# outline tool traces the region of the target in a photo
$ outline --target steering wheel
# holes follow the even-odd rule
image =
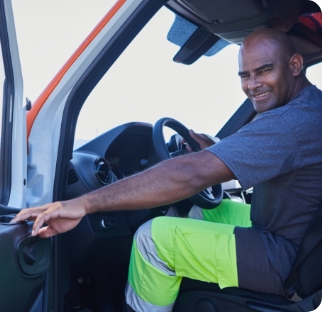
[[[190,136],[189,131],[185,126],[176,120],[171,118],[166,117],[158,120],[154,126],[152,136],[154,145],[157,155],[161,161],[171,158],[166,145],[163,133],[163,127],[166,126],[172,129],[182,136],[187,142],[189,144],[193,151],[200,151],[201,149],[198,143]],[[217,184],[219,185],[212,186],[212,192],[209,191],[209,189],[204,190],[190,197],[189,200],[196,205],[204,209],[212,209],[216,207],[221,203],[223,196],[223,192],[221,184]]]

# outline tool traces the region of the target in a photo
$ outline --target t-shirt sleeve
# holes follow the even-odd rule
[[[252,187],[259,183],[266,181],[300,167],[300,155],[296,140],[292,134],[292,129],[281,116],[269,112],[260,115],[254,120],[234,134],[224,139],[207,149],[214,154],[226,164],[234,174],[244,189]]]

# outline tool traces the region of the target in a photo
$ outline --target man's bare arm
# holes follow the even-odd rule
[[[35,220],[33,228],[33,236],[39,233],[41,237],[46,237],[65,232],[75,227],[80,221],[83,216],[90,213],[101,211],[107,211],[130,210],[151,208],[168,204],[187,198],[200,191],[212,185],[227,181],[234,178],[233,174],[227,166],[219,159],[209,151],[202,151],[162,162],[155,166],[143,172],[124,179],[100,189],[71,200],[62,202],[58,202],[35,208],[24,209],[17,215],[13,221],[30,220]],[[47,223],[47,227],[40,229],[44,223]]]

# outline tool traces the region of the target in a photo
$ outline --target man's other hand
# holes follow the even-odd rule
[[[201,149],[204,149],[213,145],[217,142],[216,139],[208,135],[204,134],[200,134],[196,133],[192,130],[189,130],[189,133],[192,138],[198,143]],[[183,139],[182,138],[181,143],[187,143],[186,148],[187,148],[188,151],[192,152],[192,150],[188,143],[185,141],[187,140]],[[219,139],[218,140],[219,142]]]
[[[39,207],[23,209],[13,218],[11,222],[17,222],[27,220],[34,220],[32,235],[33,236],[39,235],[39,237],[46,238],[58,234],[66,232],[74,228],[79,223],[83,216],[85,216],[86,212],[85,208],[80,198],[75,199],[63,202],[56,202],[44,205]],[[41,227],[46,223],[47,226]]]

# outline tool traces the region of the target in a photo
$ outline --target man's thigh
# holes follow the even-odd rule
[[[228,287],[239,287],[246,288],[251,290],[283,295],[282,282],[275,269],[271,266],[263,240],[259,231],[252,228],[247,228],[231,225],[191,219],[165,217],[161,217],[153,220],[151,228],[152,232],[152,238],[155,244],[158,255],[170,268],[174,270],[176,275],[207,282],[218,283],[221,288]]]
[[[220,287],[227,287],[238,286],[237,268],[236,261],[236,247],[234,231],[235,226],[227,224],[219,224],[211,222],[189,219],[165,217],[161,217],[153,220],[151,229],[152,231],[152,238],[155,244],[158,255],[170,268],[174,270],[177,276],[186,277],[203,281],[218,283]]]
[[[219,206],[213,209],[203,209],[197,206],[193,206],[189,214],[189,218],[204,220],[217,223],[228,224],[243,227],[251,227],[250,214],[250,204],[245,204],[238,202],[233,201],[229,199],[224,199]]]

